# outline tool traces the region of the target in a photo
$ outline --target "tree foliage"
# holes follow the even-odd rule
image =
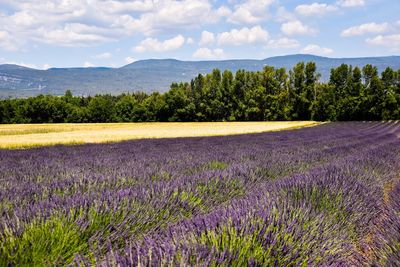
[[[314,62],[301,62],[288,72],[283,68],[265,66],[263,70],[255,72],[239,70],[234,74],[227,70],[222,72],[217,69],[206,75],[200,74],[188,83],[173,83],[169,91],[163,94],[156,92],[150,94],[142,92],[117,95],[73,96],[69,90],[62,96],[41,95],[24,99],[8,99],[0,101],[0,123],[49,123],[72,122],[134,122],[157,121],[218,121],[313,120],[323,121],[352,120],[400,120],[400,70],[386,69],[379,75],[377,68],[371,65],[366,65],[362,69],[343,64],[331,70],[330,80],[326,83],[319,82],[320,75]]]

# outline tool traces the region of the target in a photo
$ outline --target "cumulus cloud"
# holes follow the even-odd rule
[[[281,30],[284,34],[289,36],[298,35],[314,35],[316,32],[316,30],[304,24],[301,21],[297,20],[293,20],[295,21],[290,21],[282,24],[281,26]]]
[[[346,29],[342,31],[341,36],[344,37],[363,35],[372,33],[373,34],[383,33],[389,30],[389,25],[388,23],[384,23],[378,24],[373,22],[371,23],[367,23],[352,27]]]
[[[245,27],[238,29],[233,29],[229,31],[218,33],[214,33],[206,31],[202,31],[201,39],[199,43],[200,46],[209,45],[217,43],[219,45],[230,45],[237,46],[249,44],[264,44],[268,42],[269,38],[269,33],[260,26],[255,26],[251,28]]]
[[[149,0],[134,0],[130,1],[120,0],[94,0],[58,1],[24,0],[17,1],[3,0],[1,4],[7,7],[8,13],[0,13],[0,47],[8,50],[17,49],[33,42],[45,43],[57,46],[93,46],[101,43],[114,41],[139,33],[150,36],[161,31],[170,31],[177,32],[182,29],[197,28],[205,24],[216,23],[222,15],[227,14],[227,9],[217,9],[207,0],[165,0],[161,1]]]
[[[285,49],[296,48],[300,46],[300,44],[297,40],[284,37],[279,39],[274,40],[270,40],[268,43],[267,48],[278,49]]]
[[[147,35],[151,35],[162,30],[198,28],[202,25],[217,22],[221,15],[207,0],[184,0],[180,1],[174,0],[165,0],[161,1],[155,1],[154,8],[149,12],[144,13],[139,16],[139,18],[134,18],[128,14],[116,24],[126,25],[128,29],[136,31],[137,30],[142,32]]]
[[[338,10],[337,6],[325,4],[326,3],[318,3],[316,2],[308,5],[304,4],[303,5],[299,5],[295,8],[295,12],[298,14],[305,16],[311,16],[316,15],[320,16],[330,12]]]
[[[4,49],[9,51],[13,51],[18,50],[18,44],[12,35],[6,31],[1,31],[0,29],[0,47]]]
[[[113,13],[117,13],[136,12],[140,12],[151,11],[154,7],[154,1],[152,0],[147,0],[139,1],[141,0],[129,1],[125,1],[123,2],[115,0],[108,0],[110,1],[106,1],[100,2],[100,6],[101,4],[103,8],[108,8]]]
[[[359,36],[369,34],[374,36],[365,40],[366,43],[370,45],[386,47],[390,49],[390,51],[399,52],[400,50],[400,21],[395,21],[397,22],[389,23],[386,22],[378,24],[373,22],[371,23],[367,23],[349,28],[342,31],[341,36],[344,37]]]
[[[341,0],[337,2],[338,5],[344,7],[354,7],[363,6],[365,5],[365,1],[363,0]]]
[[[225,55],[223,49],[218,48],[214,49],[204,48],[200,48],[196,50],[193,55],[193,58],[200,59],[220,59],[225,58]]]
[[[170,39],[168,39],[164,41],[159,41],[158,39],[154,38],[147,38],[141,42],[138,46],[134,47],[134,51],[141,53],[144,52],[148,51],[153,52],[163,52],[168,51],[175,50],[183,46],[185,42],[185,38],[181,35],[177,35],[177,36]]]
[[[295,12],[299,15],[304,16],[322,16],[328,13],[332,12],[337,11],[341,8],[348,8],[353,7],[362,6],[365,4],[364,0],[340,0],[335,3],[331,4],[322,3],[316,2],[309,4],[303,4],[299,5],[295,8]]]
[[[247,44],[266,43],[269,38],[269,33],[265,30],[259,26],[255,26],[251,28],[244,27],[240,29],[233,29],[228,32],[223,32],[217,35],[218,44],[223,45],[242,45]]]
[[[221,7],[217,9],[217,14],[222,17],[229,17],[232,13],[231,9],[225,6],[221,6]]]
[[[206,31],[203,31],[201,35],[201,39],[199,43],[200,46],[211,44],[215,42],[215,38],[214,33]]]
[[[186,43],[190,45],[194,43],[194,42],[193,38],[189,37],[188,39],[187,37]]]
[[[278,7],[278,8],[274,17],[274,20],[281,23],[283,22],[292,21],[297,19],[295,14],[286,10],[286,8],[282,6]]]
[[[322,47],[318,46],[320,45],[313,44],[309,44],[301,50],[301,53],[307,54],[322,55],[329,55],[333,53],[334,52],[333,49]]]
[[[73,1],[69,2],[63,1],[47,1],[24,0],[20,1],[10,1],[13,11],[8,14],[0,14],[0,31],[5,31],[13,36],[15,45],[19,47],[32,41],[53,44],[59,46],[84,46],[90,43],[95,43],[113,40],[118,32],[118,28],[113,31],[109,28],[101,26],[101,23],[106,21],[104,13],[100,12],[94,12],[99,14],[98,18],[90,20],[88,13],[90,11],[94,11],[97,7],[90,5],[84,1]]]
[[[389,47],[394,48],[398,51],[400,46],[400,34],[393,34],[389,35],[379,35],[373,38],[370,38],[366,40],[367,43],[373,45]]]
[[[228,18],[228,22],[236,24],[256,24],[264,20],[269,17],[268,11],[268,7],[276,1],[274,0],[245,0],[240,3],[235,5],[234,9]]]
[[[30,38],[36,41],[51,44],[56,44],[59,46],[69,46],[73,47],[78,46],[90,46],[96,43],[100,43],[107,42],[115,40],[115,35],[112,33],[108,33],[103,29],[99,27],[93,26],[89,26],[84,24],[76,23],[70,23],[72,24],[67,24],[62,28],[54,29],[50,30],[43,28],[39,28],[37,31],[37,36],[33,36]]]

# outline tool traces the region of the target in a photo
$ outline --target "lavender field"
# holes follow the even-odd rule
[[[66,265],[129,266],[400,266],[400,122],[353,122],[349,123],[330,123],[308,128],[278,132],[218,137],[206,137],[127,141],[119,143],[45,147],[23,150],[0,150],[0,266],[62,266]]]

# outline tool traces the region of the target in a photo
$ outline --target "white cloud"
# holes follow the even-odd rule
[[[281,26],[281,30],[284,34],[289,36],[298,35],[314,35],[316,32],[316,30],[308,26],[303,24],[302,22],[298,20],[293,20],[295,21],[290,21],[282,24]]]
[[[18,0],[1,0],[1,5],[6,7],[7,13],[0,13],[0,49],[15,50],[30,46],[34,43],[44,43],[56,46],[95,46],[101,43],[117,41],[122,38],[138,34],[144,34],[149,37],[161,32],[165,33],[178,34],[180,30],[193,29],[199,29],[203,25],[216,23],[224,16],[229,23],[256,25],[272,17],[282,22],[287,21],[296,21],[294,15],[287,11],[280,5],[278,0],[229,0],[226,4],[221,6],[214,0],[77,0]],[[297,9],[300,14],[313,14],[333,10],[333,4],[314,3],[309,5],[300,5]],[[365,0],[338,0],[335,5],[344,7],[361,6],[365,4]],[[278,8],[276,14],[272,14],[268,11],[272,6]]]
[[[66,24],[63,28],[48,30],[44,28],[40,28],[35,32],[39,35],[30,37],[37,42],[41,42],[49,44],[56,44],[59,46],[68,46],[72,47],[81,46],[91,46],[95,43],[109,42],[116,39],[112,35],[107,33],[101,28],[94,26],[89,26],[84,24],[75,23],[71,24]]]
[[[45,0],[22,0],[18,1],[2,0],[0,2],[8,8],[9,13],[0,13],[0,47],[9,50],[15,50],[25,46],[32,45],[32,41],[38,43],[45,43],[56,46],[95,46],[101,43],[116,41],[128,36],[141,33],[149,36],[159,32],[177,32],[182,29],[198,28],[202,25],[218,22],[219,18],[229,12],[228,8],[221,8],[217,9],[207,0],[133,0],[129,1],[123,0],[59,0],[55,1]]]
[[[292,21],[297,19],[294,13],[292,13],[286,10],[286,8],[282,6],[279,6],[274,17],[275,21],[282,23],[283,22]]]
[[[342,31],[341,36],[343,37],[347,37],[361,35],[372,33],[372,34],[376,34],[383,33],[389,30],[389,24],[387,23],[383,23],[379,24],[372,22],[373,23],[368,23],[348,28]]]
[[[217,13],[219,16],[224,17],[229,17],[232,13],[232,12],[229,8],[225,6],[220,6],[222,7],[218,8]]]
[[[297,13],[304,16],[311,16],[316,15],[321,16],[325,14],[325,13],[332,12],[338,10],[338,8],[337,7],[333,5],[329,5],[324,3],[318,3],[317,2],[307,5],[306,4],[302,5],[298,5],[295,9],[296,13]]]
[[[10,19],[16,24],[14,25],[23,26],[29,26],[34,25],[39,21],[36,17],[32,15],[27,11],[23,10],[24,11],[17,12],[10,16]]]
[[[256,24],[268,18],[269,16],[268,11],[268,7],[276,1],[274,0],[246,0],[234,6],[234,10],[228,18],[228,22],[236,24]]]
[[[92,63],[87,61],[85,63],[84,61],[83,67],[87,68],[91,67],[95,67],[96,66]]]
[[[399,50],[400,46],[400,34],[393,34],[391,35],[379,35],[373,38],[370,38],[366,40],[367,43],[373,45],[389,47],[396,48],[394,49]]]
[[[363,0],[341,0],[337,2],[337,4],[343,7],[354,7],[363,6],[365,5],[365,1]]]
[[[269,38],[269,33],[265,30],[259,26],[255,26],[251,28],[245,27],[241,29],[233,29],[230,31],[221,33],[217,35],[218,44],[223,45],[239,45],[250,44],[263,43],[267,43]]]
[[[206,31],[203,31],[201,35],[201,39],[199,43],[200,46],[211,44],[215,42],[215,37],[214,33]]]
[[[113,13],[117,13],[136,12],[140,12],[151,11],[154,7],[155,2],[151,0],[133,1],[129,1],[123,2],[115,0],[108,0],[110,1],[99,2],[99,3],[103,8],[108,9]]]
[[[139,18],[134,18],[128,14],[115,23],[119,25],[125,25],[130,30],[135,31],[139,31],[147,35],[151,35],[162,30],[197,28],[205,24],[216,23],[221,15],[218,11],[213,9],[213,7],[208,0],[184,0],[180,1],[174,0],[165,0],[161,1],[157,1],[151,12],[147,12],[140,15]]]
[[[106,53],[99,54],[94,56],[94,58],[99,59],[108,59],[112,58],[112,54],[108,52],[104,52]]]
[[[18,43],[13,36],[9,32],[0,30],[0,47],[6,50],[10,51],[14,51],[18,50],[19,45]]]
[[[217,48],[218,49],[200,48],[198,49],[197,49],[193,55],[193,58],[200,59],[220,59],[225,58],[225,55],[223,49]]]
[[[329,55],[333,53],[334,52],[333,50],[329,48],[321,47],[315,44],[309,44],[301,50],[301,53],[307,54],[322,55]]]
[[[0,14],[0,31],[5,31],[13,34],[15,46],[19,48],[27,44],[32,44],[32,41],[39,43],[46,43],[61,46],[80,46],[107,41],[114,40],[118,30],[111,31],[110,29],[100,25],[107,20],[101,12],[94,12],[99,15],[97,19],[90,19],[87,12],[95,10],[95,6],[89,4],[83,1],[51,1],[23,0],[25,1],[12,1],[14,13],[8,15]]]
[[[159,41],[158,39],[152,38],[147,38],[141,42],[138,46],[134,47],[134,51],[141,53],[144,52],[148,51],[155,52],[163,52],[173,50],[175,50],[183,46],[185,42],[185,38],[181,35],[178,35],[178,36],[168,39],[164,41]]]
[[[300,46],[300,44],[297,40],[293,39],[289,39],[289,38],[284,37],[279,39],[274,40],[270,40],[268,43],[267,48],[278,49],[283,49],[296,48]]]
[[[128,64],[132,63],[138,60],[134,59],[136,58],[130,57],[129,56],[125,58],[125,62]]]
[[[194,44],[194,42],[193,38],[189,38],[191,37],[187,38],[186,43],[190,45],[193,44]]]
[[[337,11],[341,8],[347,8],[351,7],[364,6],[365,3],[364,0],[340,0],[332,4],[322,3],[316,2],[309,4],[303,4],[299,5],[295,8],[295,12],[300,15],[305,16],[322,16],[326,14],[327,13]]]

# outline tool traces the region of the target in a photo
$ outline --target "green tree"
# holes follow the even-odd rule
[[[397,79],[397,74],[392,68],[388,67],[382,72],[381,77],[384,89],[383,93],[382,106],[382,119],[387,120],[400,118],[400,100],[396,92]]]
[[[293,69],[290,73],[291,92],[291,96],[293,105],[293,119],[300,120],[307,120],[311,118],[311,112],[310,110],[313,96],[315,81],[317,80],[318,74],[316,73],[316,69],[315,64],[311,63],[307,63],[307,65],[303,62],[299,62]]]
[[[188,95],[189,89],[189,84],[179,84],[175,83],[171,85],[171,89],[165,94],[165,99],[166,109],[168,116],[168,121],[192,121],[195,117],[195,107],[194,103],[191,103]]]
[[[365,96],[363,105],[366,116],[369,120],[378,120],[382,119],[382,113],[384,94],[384,86],[381,80],[378,75],[378,69],[369,64],[367,64],[363,69],[363,75],[365,91]]]
[[[131,122],[135,121],[135,109],[138,105],[138,102],[133,96],[129,95],[124,95],[116,102],[115,106],[115,110],[116,120],[120,122]]]
[[[88,110],[90,122],[94,122],[98,123],[103,122],[112,122],[114,118],[114,106],[110,96],[106,96],[97,95],[91,99],[88,105]]]
[[[316,86],[316,99],[313,103],[311,108],[312,112],[311,119],[318,121],[333,121],[337,119],[336,110],[336,95],[337,91],[335,86],[331,84],[320,84]]]

